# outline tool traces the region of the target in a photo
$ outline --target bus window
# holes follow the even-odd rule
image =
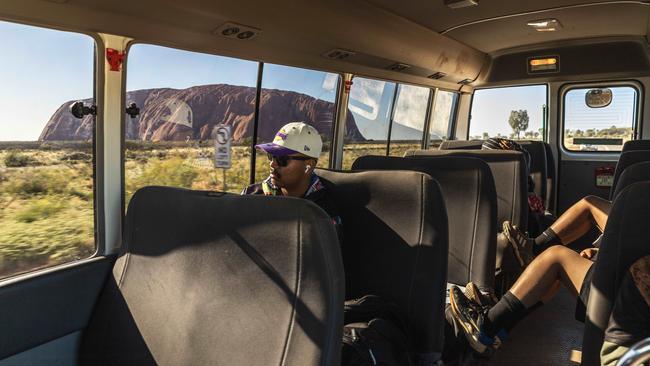
[[[406,151],[420,149],[422,141],[427,108],[431,89],[427,88],[408,85],[399,84],[397,96],[395,103],[393,115],[393,122],[390,129],[390,140],[389,155],[403,157]]]
[[[348,108],[352,115],[353,125],[347,124],[345,134],[342,161],[342,169],[350,169],[352,164],[357,157],[365,155],[386,155],[391,108],[397,87],[394,83],[358,77],[354,77],[350,92]]]
[[[70,104],[81,99],[88,106],[94,105],[94,39],[85,35],[14,24],[0,21],[0,36],[2,48],[7,51],[0,59],[0,153],[0,278],[89,257],[96,251],[94,217],[94,157],[95,119],[91,114],[79,120],[69,112]]]
[[[273,64],[264,64],[260,105],[257,143],[264,143],[272,141],[277,131],[284,125],[290,122],[304,122],[311,125],[319,131],[323,142],[323,148],[318,163],[318,167],[328,168],[330,148],[333,135],[333,126],[335,114],[335,104],[340,76],[337,74]],[[255,181],[259,182],[269,176],[269,162],[265,154],[257,152],[256,158]]]
[[[547,85],[531,85],[527,86],[507,87],[475,90],[473,97],[469,129],[469,139],[486,139],[492,137],[501,137],[519,140],[544,140],[545,132],[544,128],[545,122],[547,99]]]
[[[572,151],[597,151],[601,152],[614,151],[621,151],[622,146],[625,142],[634,138],[634,131],[636,118],[638,93],[636,89],[630,86],[604,87],[599,86],[598,88],[611,90],[611,102],[607,105],[600,108],[592,108],[585,103],[586,93],[594,88],[579,88],[571,89],[564,95],[564,127],[563,144],[566,149]]]
[[[437,146],[441,141],[449,139],[449,130],[453,123],[458,99],[458,93],[441,90],[437,90],[432,113],[432,118],[429,130],[430,145]]]
[[[252,141],[258,63],[249,61],[185,51],[145,44],[136,44],[129,49],[127,72],[126,104],[137,103],[141,113],[135,118],[125,117],[125,181],[126,203],[137,189],[149,185],[162,185],[204,190],[223,190],[238,193],[249,183],[251,145]],[[231,149],[231,167],[223,171],[214,167],[215,129],[220,125],[230,126],[232,138]]]

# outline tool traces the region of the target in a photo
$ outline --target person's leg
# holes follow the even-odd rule
[[[587,196],[567,209],[552,225],[536,238],[529,238],[516,227],[508,222],[504,222],[503,229],[503,233],[508,239],[513,248],[515,255],[522,266],[527,265],[533,258],[533,246],[544,247],[553,244],[567,245],[586,234],[594,225],[602,232],[606,224],[608,216],[611,206],[611,202],[596,196]]]
[[[582,199],[573,205],[562,214],[549,228],[558,238],[560,244],[567,245],[576,240],[588,232],[594,225],[602,232],[604,229],[611,207],[611,202],[602,198],[595,196],[587,196]],[[539,243],[536,240],[536,244],[547,244],[542,238]],[[548,234],[543,233],[540,237],[548,237]]]
[[[469,338],[475,338],[477,343],[489,344],[490,340],[503,331],[511,329],[516,323],[528,314],[530,310],[540,305],[540,300],[548,300],[547,296],[553,292],[558,281],[565,286],[577,297],[586,274],[593,262],[582,257],[577,253],[563,246],[553,246],[534,259],[511,288],[496,305],[489,309],[485,315],[467,308],[474,306],[458,291],[452,290],[452,308],[460,321],[474,325],[474,334],[469,334]]]

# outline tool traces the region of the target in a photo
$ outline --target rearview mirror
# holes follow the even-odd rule
[[[593,108],[601,108],[606,107],[611,104],[612,100],[612,93],[611,89],[605,88],[601,88],[597,89],[591,89],[586,92],[585,97],[585,102],[588,107]]]

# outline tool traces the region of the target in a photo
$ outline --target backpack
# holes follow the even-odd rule
[[[412,364],[409,358],[409,354],[405,323],[402,318],[396,305],[385,301],[377,296],[367,295],[359,299],[346,301],[344,314],[345,324],[343,331],[342,358],[341,366],[365,366],[370,365],[393,366],[408,366]]]

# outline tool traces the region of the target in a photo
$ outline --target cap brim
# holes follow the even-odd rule
[[[277,156],[284,156],[298,153],[300,153],[295,151],[279,145],[272,143],[264,143],[266,144],[261,144],[255,145],[255,148],[258,149],[262,150],[272,155]]]

